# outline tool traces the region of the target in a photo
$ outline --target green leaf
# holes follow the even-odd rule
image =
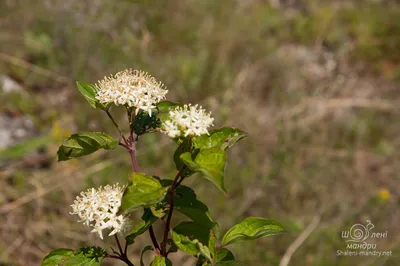
[[[134,126],[134,131],[136,135],[142,135],[149,132],[153,132],[158,128],[160,127],[160,121],[156,115],[154,115],[150,116],[147,112],[140,110],[138,114],[136,116]]]
[[[267,236],[278,234],[283,232],[284,230],[281,225],[277,222],[272,220],[268,220],[263,218],[253,217],[249,217],[240,223],[233,226],[224,236],[222,240],[222,245],[227,245],[236,242],[247,240],[252,240]]]
[[[214,265],[217,266],[242,266],[243,264],[241,262],[237,261],[221,261],[223,262],[218,262]]]
[[[99,101],[95,98],[97,90],[95,86],[94,85],[82,82],[76,82],[78,89],[81,93],[86,99],[93,108],[96,108],[96,102],[98,102]]]
[[[75,251],[68,249],[58,249],[54,250],[47,255],[43,260],[41,266],[56,266],[60,265],[67,266],[93,266],[100,265],[100,262],[105,258],[106,254],[105,250],[101,248],[97,247],[87,247],[85,248],[81,248]]]
[[[169,112],[178,106],[183,106],[183,104],[169,101],[162,101],[158,103],[157,104],[156,106],[158,111],[157,116],[161,121],[162,122],[164,122],[169,119]]]
[[[196,172],[200,172],[204,177],[208,179],[212,182],[222,191],[226,193],[226,190],[224,184],[224,172],[226,160],[226,153],[221,150],[213,148],[208,149],[204,149],[199,152],[193,162],[191,153],[187,152],[181,155],[180,157],[185,164],[191,170]]]
[[[222,248],[217,251],[215,260],[216,262],[215,266],[216,265],[223,266],[238,266],[242,265],[242,263],[238,261],[236,261],[232,252],[225,248]],[[207,266],[211,266],[213,264],[209,262],[203,263],[204,259],[204,257],[200,257],[197,263],[199,263],[197,265]]]
[[[83,156],[90,154],[100,149],[113,149],[117,146],[118,142],[108,135],[104,133],[100,132],[90,132],[88,133],[79,133],[71,135],[59,148],[57,153],[58,157],[58,161],[64,161]]]
[[[96,109],[100,109],[107,110],[111,104],[109,104],[105,105],[99,102],[96,98],[97,89],[95,85],[82,82],[76,82],[78,87],[78,89],[81,93],[86,99],[92,107]]]
[[[223,128],[211,130],[209,131],[209,135],[205,134],[197,137],[194,137],[192,141],[195,148],[203,149],[210,148],[217,148],[222,150],[226,150],[243,138],[248,136],[248,134],[236,128],[228,127],[223,127]]]
[[[169,238],[167,242],[169,245],[170,246],[168,250],[168,253],[174,253],[178,251],[178,247],[176,245],[173,241],[173,240]]]
[[[1,149],[0,152],[0,156],[3,160],[10,159],[14,159],[22,157],[27,154],[33,152],[50,143],[51,143],[52,139],[51,137],[47,136],[39,136],[41,137],[36,137],[28,139],[19,144],[16,145],[5,149]]]
[[[207,246],[206,246],[199,242],[197,243],[199,247],[201,255],[200,257],[202,257],[208,260],[208,262],[212,263],[214,261],[216,248],[217,239],[214,232],[212,231],[210,231],[210,238],[209,238]]]
[[[172,262],[167,258],[164,257],[160,255],[157,255],[154,259],[150,266],[172,266]]]
[[[155,216],[154,216],[151,211],[150,209],[146,208],[143,215],[142,215],[140,223],[135,226],[131,231],[125,238],[128,244],[129,245],[133,244],[135,238],[140,235],[147,231],[147,229],[159,218]]]
[[[177,142],[181,142],[180,143],[176,150],[174,154],[174,160],[176,167],[177,170],[181,171],[181,177],[186,177],[190,176],[195,173],[187,167],[185,167],[182,172],[182,168],[182,167],[186,166],[180,157],[183,153],[188,152],[192,153],[193,158],[196,154],[197,154],[199,150],[192,150],[192,143],[190,138],[182,138]]]
[[[219,249],[216,255],[216,260],[217,262],[228,261],[235,260],[233,253],[229,250],[225,248],[220,248],[222,249]]]
[[[124,193],[119,211],[121,213],[126,213],[142,207],[148,207],[152,205],[162,201],[165,197],[167,193],[168,187],[163,187],[157,179],[151,176],[148,176],[142,173],[134,173],[132,176],[132,184],[127,187]]]
[[[159,120],[160,122],[159,126],[160,126],[168,120],[170,119],[170,111],[175,109],[175,108],[179,106],[183,106],[183,104],[174,102],[166,101],[162,101],[156,104],[157,109],[156,116]],[[181,138],[178,138],[174,139],[176,141]]]
[[[178,106],[184,106],[182,105],[184,104],[175,102],[167,101],[160,101],[160,102],[156,104],[156,106],[159,112],[164,113],[166,113],[172,110]]]
[[[191,140],[188,138],[184,138],[177,148],[174,154],[174,160],[176,167],[177,170],[179,170],[185,165],[180,157],[183,153],[187,152],[191,152],[192,148]]]
[[[143,257],[144,253],[148,251],[153,250],[153,247],[148,245],[148,246],[145,247],[142,251],[140,257],[140,264],[141,266],[145,266],[143,261]]]
[[[215,259],[216,255],[216,252],[217,238],[213,230],[212,232],[211,230],[210,234],[210,238],[208,243],[208,247],[210,251],[211,257],[213,259]]]
[[[167,200],[168,196],[169,195],[167,195],[162,202],[157,203],[151,206],[150,205],[150,209],[153,215],[161,219],[162,218],[168,213],[169,209],[169,205]]]
[[[180,212],[190,218],[193,222],[203,226],[207,228],[212,228],[217,224],[210,219],[210,214],[207,206],[196,198],[194,191],[190,188],[186,186],[180,186],[176,191],[176,196],[175,200],[174,209]]]
[[[188,254],[193,255],[200,253],[201,249],[203,249],[203,253],[209,242],[210,236],[210,229],[203,227],[202,226],[192,222],[182,222],[173,229],[172,234],[172,238],[177,247]],[[202,244],[201,248],[199,244]]]
[[[209,248],[205,245],[204,245],[196,239],[197,240],[193,240],[195,241],[193,242],[197,244],[201,254],[209,261],[212,261],[212,256]]]
[[[191,222],[182,222],[172,230],[172,238],[176,246],[181,250],[189,254],[194,255],[201,253],[202,257],[206,258],[209,262],[213,261],[213,257],[215,256],[216,238],[214,232],[207,228],[201,226],[201,225]]]

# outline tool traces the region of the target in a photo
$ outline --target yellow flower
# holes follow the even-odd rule
[[[381,188],[380,190],[379,188],[378,195],[379,199],[383,201],[388,201],[391,197],[391,193],[385,188]]]

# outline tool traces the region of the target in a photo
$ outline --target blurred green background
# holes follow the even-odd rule
[[[387,0],[312,1],[298,0],[178,0],[162,1],[0,0],[0,112],[0,265],[39,265],[41,260],[50,250],[61,247],[76,248],[90,243],[106,247],[112,243],[105,244],[69,214],[74,199],[81,190],[108,183],[125,182],[130,170],[130,160],[121,148],[111,152],[99,152],[80,160],[57,163],[55,157],[57,149],[64,138],[77,131],[103,131],[118,137],[117,132],[104,114],[91,108],[75,87],[75,80],[93,83],[107,75],[128,68],[143,69],[167,85],[169,100],[200,104],[213,112],[216,126],[235,126],[251,135],[230,150],[226,172],[228,196],[224,196],[207,180],[195,177],[186,182],[195,187],[201,200],[209,205],[213,217],[219,222],[222,232],[247,216],[261,216],[280,221],[288,232],[282,235],[236,245],[232,248],[238,259],[251,266],[320,265],[400,265],[399,155],[400,141],[400,2]],[[140,140],[138,158],[141,169],[150,174],[172,178],[175,166],[170,155],[176,146],[165,136],[150,134]],[[374,232],[388,232],[388,238],[374,240],[378,250],[392,251],[392,256],[337,256],[337,250],[346,250],[346,244],[340,233],[356,223],[365,223],[368,218],[375,225]],[[150,242],[145,234],[130,250],[136,263],[141,247]],[[176,265],[193,265],[183,253],[173,256]],[[122,125],[125,115],[117,110],[112,110]],[[311,234],[299,244],[305,230]],[[108,265],[120,265],[112,261]]]

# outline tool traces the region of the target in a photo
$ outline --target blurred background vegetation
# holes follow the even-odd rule
[[[287,249],[299,240],[299,235],[308,229],[310,235],[294,252],[288,265],[400,265],[399,157],[400,139],[400,1],[391,0],[358,0],[338,1],[308,0],[180,0],[162,1],[0,0],[0,116],[0,265],[39,265],[41,259],[51,250],[58,247],[75,248],[91,243],[107,247],[69,214],[70,205],[81,190],[94,186],[125,181],[130,169],[129,159],[121,148],[111,152],[99,152],[81,160],[57,163],[55,157],[57,149],[64,138],[77,131],[104,131],[117,137],[117,133],[104,114],[91,108],[75,87],[76,80],[94,83],[105,76],[127,68],[143,69],[166,84],[169,90],[169,100],[196,103],[213,112],[216,126],[230,125],[243,129],[251,135],[229,152],[226,179],[229,194],[226,198],[208,181],[193,177],[186,182],[195,187],[200,198],[210,206],[212,216],[219,222],[222,232],[247,216],[262,216],[280,221],[287,230],[286,234],[234,246],[235,255],[248,266],[285,265],[281,258],[288,257]],[[368,219],[373,222],[375,231],[388,231],[388,238],[376,240],[378,250],[392,250],[391,257],[351,257],[337,256],[335,251],[346,248],[340,233],[355,223],[364,223]],[[138,158],[141,169],[148,173],[171,178],[175,171],[171,156],[175,145],[165,136],[151,134],[141,139]],[[134,262],[140,250],[149,240],[145,234],[131,249]],[[178,265],[190,265],[191,261],[182,253],[173,256]],[[114,110],[121,125],[126,116]]]

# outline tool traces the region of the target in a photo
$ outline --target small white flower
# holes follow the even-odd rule
[[[119,72],[113,76],[106,77],[95,85],[98,89],[96,97],[103,104],[113,103],[116,105],[126,105],[130,107],[136,107],[136,114],[138,113],[140,108],[151,116],[152,109],[156,107],[156,103],[160,102],[164,98],[168,91],[169,90],[163,89],[164,85],[148,74],[142,71],[127,69],[126,70]]]
[[[77,196],[75,201],[71,206],[73,210],[72,214],[77,214],[83,223],[93,228],[92,232],[97,232],[102,240],[103,238],[102,230],[108,229],[112,229],[112,231],[109,235],[115,234],[123,230],[126,224],[126,218],[122,215],[116,215],[120,206],[124,188],[116,184],[112,186],[108,185],[104,187],[100,187],[96,190],[93,188],[89,189],[85,192],[81,192],[80,196]]]
[[[166,134],[170,137],[173,138],[181,136],[199,136],[203,134],[208,134],[207,128],[213,125],[213,118],[211,117],[211,113],[206,113],[205,109],[203,109],[197,105],[192,106],[191,104],[181,107],[177,107],[173,110],[169,112],[169,119],[163,123],[161,131]]]

